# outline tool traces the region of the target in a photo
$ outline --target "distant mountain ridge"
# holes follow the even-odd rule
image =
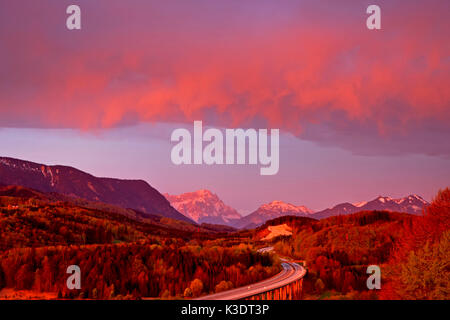
[[[373,200],[357,203],[342,203],[335,206],[315,213],[304,206],[298,206],[280,201],[275,201],[262,205],[252,213],[243,217],[234,209],[226,204],[215,194],[207,190],[200,190],[179,195],[163,195],[143,180],[125,180],[110,178],[99,178],[72,167],[56,165],[52,166],[6,157],[0,157],[0,185],[17,185],[49,193],[53,192],[90,201],[96,201],[139,211],[144,214],[166,217],[192,223],[230,226],[236,228],[255,228],[272,219],[284,216],[296,216],[323,219],[331,216],[351,214],[361,211],[393,211],[414,214],[420,214],[428,204],[423,198],[415,194],[402,198],[396,199],[380,196]]]
[[[187,217],[198,223],[230,225],[234,225],[231,222],[241,219],[241,215],[234,209],[227,205],[215,194],[208,190],[203,189],[193,192],[191,192],[178,195],[163,194],[166,198],[170,202],[172,206]]]
[[[262,205],[255,211],[239,220],[234,223],[234,226],[238,228],[253,228],[259,226],[263,224],[267,221],[276,218],[289,215],[296,216],[306,217],[312,215],[313,211],[304,206],[298,206],[280,201],[273,201],[269,203]]]
[[[331,216],[351,214],[360,211],[373,211],[371,210],[403,212],[413,214],[420,214],[425,206],[427,206],[429,203],[419,196],[414,194],[403,198],[394,199],[390,197],[379,196],[375,199],[371,201],[352,204],[353,203],[342,203],[311,215],[309,216],[316,219],[323,219]]]
[[[366,201],[352,204],[347,202],[339,204],[333,207],[317,212],[315,212],[302,205],[299,206],[281,201],[274,201],[264,204],[247,216],[242,216],[234,209],[226,205],[213,192],[206,190],[199,190],[194,192],[186,193],[176,196],[165,194],[166,197],[177,210],[198,223],[209,223],[226,225],[241,229],[249,229],[258,227],[262,225],[267,221],[284,216],[289,216],[306,217],[316,219],[322,219],[333,216],[350,214],[362,211],[389,211],[402,212],[412,214],[420,214],[423,208],[428,205],[428,202],[418,195],[412,195],[402,198],[396,199],[380,196],[371,201]]]
[[[9,185],[18,185],[44,192],[53,192],[74,197],[82,198],[91,201],[98,201],[115,205],[125,208],[135,209],[147,214],[152,214],[193,223],[193,221],[180,213],[170,205],[164,196],[146,182],[142,180],[126,180],[110,178],[99,178],[72,167],[59,165],[49,166],[28,161],[4,157],[0,157],[0,184]]]

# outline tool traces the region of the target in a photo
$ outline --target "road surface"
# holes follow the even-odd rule
[[[303,278],[306,273],[306,269],[299,264],[282,259],[282,264],[283,270],[276,275],[268,279],[250,285],[214,294],[201,297],[195,300],[237,300],[246,298],[255,295],[284,286],[302,278]],[[270,251],[271,247],[260,249],[261,252]]]

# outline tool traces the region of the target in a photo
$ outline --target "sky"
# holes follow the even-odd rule
[[[379,195],[397,197],[418,193],[429,201],[438,190],[450,184],[450,55],[448,1],[252,1],[99,1],[3,0],[0,5],[0,154],[42,163],[70,165],[98,176],[144,179],[160,191],[174,194],[207,188],[244,214],[271,200],[281,200],[319,210],[341,202],[355,202],[372,199]],[[192,166],[174,166],[170,160],[172,130],[183,127],[192,130],[193,120],[202,120],[205,125],[220,128],[280,128],[280,170],[276,176],[260,176],[258,166]],[[71,4],[79,4],[82,16],[82,30],[66,30],[66,7]],[[381,7],[382,30],[368,30],[366,8],[375,3]]]

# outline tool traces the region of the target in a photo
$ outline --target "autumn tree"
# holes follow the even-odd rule
[[[190,287],[187,287],[184,291],[184,297],[189,298],[191,298],[193,295],[193,293]]]
[[[407,235],[397,246],[389,266],[387,268],[387,285],[382,289],[381,297],[385,299],[450,299],[450,293],[450,246],[450,188],[439,192],[431,204],[425,210],[423,216],[419,217],[406,227],[408,230]]]
[[[405,263],[401,264],[396,286],[396,293],[403,299],[417,299],[421,300],[428,299],[450,299],[450,231],[446,231],[442,236],[439,242],[433,243],[429,241],[421,248],[416,251],[411,251]]]
[[[190,285],[190,288],[194,297],[196,297],[200,296],[203,290],[203,283],[199,278],[198,280],[197,278],[193,280]]]
[[[317,293],[322,293],[325,287],[324,283],[323,282],[320,278],[318,278],[315,283],[315,289]]]
[[[215,292],[217,293],[229,290],[233,288],[233,285],[231,281],[228,281],[222,280],[220,283],[215,286]]]

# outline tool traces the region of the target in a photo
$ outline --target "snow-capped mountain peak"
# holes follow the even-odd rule
[[[322,219],[331,216],[355,213],[355,212],[367,210],[380,210],[402,212],[413,214],[420,214],[425,206],[427,206],[428,202],[418,195],[414,194],[406,197],[396,199],[386,196],[379,196],[371,201],[364,201],[351,204],[347,203],[338,204],[332,208],[329,208],[312,215],[313,218]]]
[[[201,189],[194,192],[191,192],[178,195],[174,195],[164,194],[164,195],[174,208],[180,212],[198,223],[202,223],[225,224],[230,225],[230,222],[241,218],[241,215],[234,209],[226,205],[217,195],[210,191],[205,189]]]
[[[379,196],[374,200],[376,200],[382,203],[387,203],[393,200],[391,197]]]
[[[414,194],[409,196],[406,198],[410,201],[418,201],[424,204],[428,204],[428,202],[424,200],[421,196]]]
[[[365,205],[366,203],[367,205],[367,201],[363,201],[361,202],[354,203],[352,204],[356,207],[361,207]]]
[[[234,225],[239,228],[251,228],[256,227],[264,223],[269,220],[283,216],[291,215],[298,216],[308,216],[313,213],[313,211],[304,206],[298,206],[288,203],[281,201],[273,201],[266,204],[261,205],[257,210],[237,221]]]
[[[281,201],[276,200],[264,205],[260,206],[260,209],[268,211],[277,211],[281,213],[290,213],[309,214],[313,212],[305,206],[296,206],[292,204]]]

